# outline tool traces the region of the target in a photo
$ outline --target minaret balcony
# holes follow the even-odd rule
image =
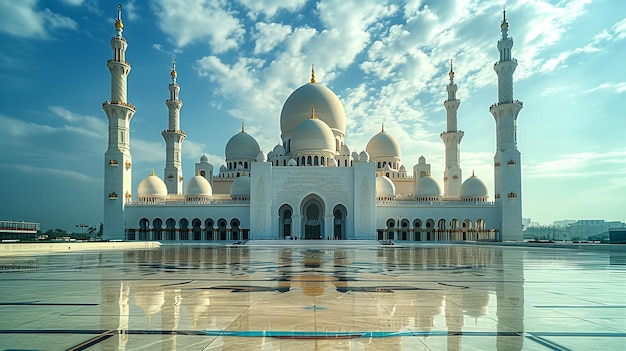
[[[108,100],[102,103],[102,105],[103,108],[110,105],[118,105],[126,107],[135,112],[136,110],[135,106],[129,103],[124,102],[120,101],[110,101]]]

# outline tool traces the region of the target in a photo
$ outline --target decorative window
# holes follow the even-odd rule
[[[113,192],[112,191],[109,195],[109,198],[112,199],[117,199],[118,197],[117,193]]]
[[[508,198],[513,199],[513,198],[517,198],[517,195],[514,193],[512,192],[508,194]]]
[[[502,164],[500,162],[496,162],[495,165],[497,167],[498,167]]]
[[[118,161],[113,159],[112,158],[109,162],[110,167],[111,166],[115,166],[114,167],[118,166]]]
[[[509,165],[514,165],[516,164],[515,160],[510,159],[507,163]]]

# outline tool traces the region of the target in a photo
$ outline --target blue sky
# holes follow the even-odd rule
[[[439,134],[445,130],[445,109],[448,60],[453,57],[460,103],[458,125],[466,133],[461,143],[461,161],[465,179],[474,171],[488,185],[493,199],[493,157],[495,150],[495,123],[487,108],[498,98],[493,64],[498,58],[496,43],[500,36],[501,3],[490,1],[376,1],[324,0],[316,1],[250,0],[228,1],[177,0],[123,1],[124,36],[128,42],[127,59],[133,67],[128,80],[128,100],[138,108],[131,124],[134,187],[153,170],[162,177],[165,157],[164,141],[159,132],[167,128],[166,97],[172,58],[176,56],[182,106],[181,127],[188,134],[183,146],[183,174],[193,176],[193,165],[205,153],[216,169],[223,163],[225,142],[240,130],[241,121],[267,153],[280,141],[279,116],[283,103],[292,91],[309,80],[311,64],[315,64],[317,81],[331,88],[343,101],[348,120],[346,143],[355,151],[361,151],[384,122],[386,131],[393,134],[402,146],[402,163],[410,170],[422,154],[432,166],[434,176],[442,183],[444,149]],[[102,221],[103,169],[107,124],[101,103],[110,98],[110,76],[105,62],[113,56],[109,41],[114,34],[117,2],[99,0],[0,0],[0,121],[3,135],[0,141],[0,218],[41,222],[44,230],[58,227],[74,231],[76,224],[96,225]],[[514,42],[513,53],[519,64],[515,77],[515,98],[525,102],[518,119],[518,145],[522,155],[524,216],[545,225],[561,219],[626,219],[626,2],[603,0],[574,0],[570,1],[506,1],[507,13]]]

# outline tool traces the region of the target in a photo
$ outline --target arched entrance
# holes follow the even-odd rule
[[[279,212],[279,223],[280,239],[290,239],[292,235],[292,217],[293,211],[290,205],[285,204],[280,207]]]
[[[303,240],[318,240],[323,238],[324,228],[323,218],[324,210],[323,202],[317,195],[311,195],[303,200],[302,214]]]
[[[347,239],[346,236],[346,225],[347,209],[342,204],[335,206],[333,211],[334,219],[333,224],[334,222],[334,227],[333,234],[335,240],[343,240]]]

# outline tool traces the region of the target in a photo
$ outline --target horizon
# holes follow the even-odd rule
[[[181,88],[181,128],[188,134],[182,146],[184,175],[189,179],[201,155],[206,154],[216,173],[224,162],[224,149],[228,140],[241,130],[241,122],[267,154],[280,141],[279,112],[290,93],[310,80],[311,65],[315,65],[315,79],[333,90],[343,102],[347,119],[346,145],[360,153],[384,123],[385,131],[394,136],[402,147],[402,162],[409,172],[422,154],[432,166],[434,177],[443,185],[444,145],[439,136],[445,129],[449,59],[453,60],[459,100],[458,125],[465,133],[460,145],[463,181],[474,172],[486,183],[493,201],[493,156],[495,152],[495,123],[488,109],[497,99],[497,74],[493,71],[502,18],[502,5],[486,1],[360,3],[340,0],[279,2],[242,0],[226,4],[209,1],[159,1],[147,4],[139,1],[122,1],[123,35],[129,45],[126,56],[132,67],[128,80],[128,101],[138,109],[131,123],[131,151],[133,158],[133,190],[153,170],[162,179],[165,162],[165,144],[159,132],[167,127],[168,110],[164,102],[167,96],[173,57],[176,61],[177,81]],[[523,217],[546,226],[562,220],[597,219],[626,222],[626,68],[621,62],[626,53],[626,3],[621,10],[603,1],[572,0],[559,3],[512,1],[505,3],[510,35],[515,41],[512,51],[519,64],[514,75],[514,97],[525,103],[518,119],[518,146],[522,154],[522,185]],[[118,5],[91,3],[82,0],[1,2],[0,41],[7,51],[0,53],[3,107],[0,122],[5,125],[0,164],[3,200],[0,219],[41,223],[41,230],[60,228],[71,232],[79,223],[97,227],[103,218],[103,175],[107,120],[100,103],[110,98],[111,78],[105,62],[113,56],[109,41],[113,34]]]

